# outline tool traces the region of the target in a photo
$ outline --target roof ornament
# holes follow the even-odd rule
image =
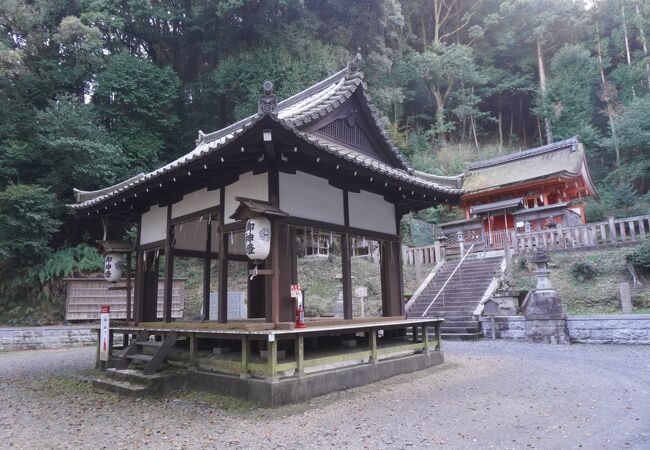
[[[273,83],[268,80],[264,82],[263,87],[264,93],[259,97],[258,102],[258,113],[269,115],[277,115],[277,100],[275,95],[273,92]]]
[[[198,137],[195,142],[197,146],[198,145],[203,141],[203,140],[206,135],[202,130],[198,130]]]
[[[350,74],[354,73],[359,72],[360,69],[359,64],[362,60],[362,56],[358,51],[352,61],[350,61],[347,65],[348,73]]]

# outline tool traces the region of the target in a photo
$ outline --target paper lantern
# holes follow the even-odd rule
[[[262,217],[254,217],[247,221],[245,229],[245,251],[248,258],[254,261],[259,260],[263,260],[267,258],[270,252],[271,232],[271,225],[269,219]]]
[[[110,253],[105,256],[104,273],[105,279],[110,282],[115,282],[121,280],[124,263],[124,256],[119,253]]]

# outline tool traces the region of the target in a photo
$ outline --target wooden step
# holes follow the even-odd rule
[[[155,348],[159,348],[162,344],[162,342],[150,341],[136,341],[136,345],[143,347]]]
[[[148,363],[153,359],[153,355],[143,354],[135,353],[137,354],[132,354],[124,356],[129,360],[144,363]]]

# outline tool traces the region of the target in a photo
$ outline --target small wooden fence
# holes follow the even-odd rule
[[[405,249],[404,258],[404,265],[416,265],[416,260],[418,257],[421,264],[436,264],[435,248],[434,244],[429,246],[411,247]]]
[[[618,219],[611,218],[607,221],[593,223],[571,227],[559,227],[540,231],[524,233],[512,233],[511,238],[511,243],[514,253],[522,253],[533,252],[537,250],[555,250],[579,248],[638,241],[650,237],[650,215]]]
[[[481,240],[477,232],[473,235],[464,237],[466,247],[474,243],[479,250],[499,250],[509,243],[514,253],[530,253],[538,249],[547,251],[591,247],[603,245],[635,242],[650,238],[650,214],[641,216],[618,219],[611,218],[605,221],[570,227],[558,227],[539,231],[518,233],[513,230],[500,230],[485,233]],[[435,246],[429,246],[414,247],[405,249],[404,265],[415,265],[418,256],[422,264],[435,264]],[[455,233],[451,232],[448,236],[448,246],[446,250],[447,255],[453,254],[458,245]]]
[[[65,278],[67,286],[66,312],[65,317],[66,321],[81,321],[99,320],[101,305],[110,305],[111,311],[111,319],[126,319],[126,290],[109,290],[109,286],[118,287],[126,287],[126,280],[121,280],[112,285],[103,278]],[[172,318],[182,318],[184,305],[184,289],[185,279],[174,279],[172,286]],[[157,309],[158,317],[162,317],[164,280],[158,280],[158,296]]]

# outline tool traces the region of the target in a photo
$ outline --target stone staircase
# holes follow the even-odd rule
[[[480,322],[472,315],[492,281],[495,270],[500,268],[502,257],[479,258],[468,258],[461,265],[427,312],[426,317],[443,317],[445,321],[441,329],[441,333],[444,338],[469,339],[479,339],[482,335]],[[420,318],[454,270],[458,264],[458,260],[449,260],[440,268],[435,276],[413,304],[409,306],[407,313],[408,318]]]

